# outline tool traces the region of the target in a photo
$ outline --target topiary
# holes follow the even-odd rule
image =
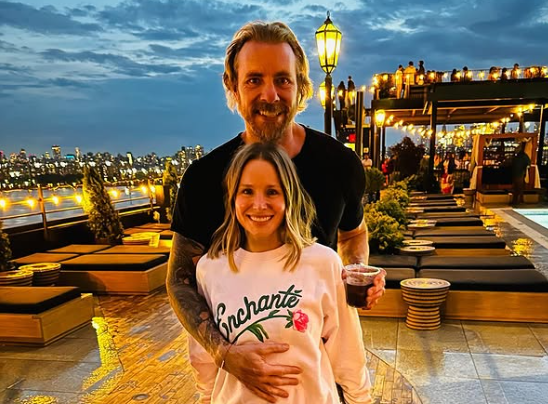
[[[368,229],[369,247],[371,253],[388,254],[395,252],[396,248],[401,247],[404,237],[399,224],[395,219],[381,212],[376,209],[376,204],[371,204],[366,207],[364,216]]]
[[[12,252],[10,247],[10,243],[8,235],[3,231],[3,223],[0,219],[0,271],[7,271],[13,268],[10,262],[12,256]]]
[[[120,243],[123,237],[123,227],[120,220],[119,215],[112,204],[101,177],[95,169],[89,166],[85,166],[83,180],[83,205],[84,209],[88,215],[88,226],[94,235],[96,240],[101,239],[105,239],[110,244],[116,244]]]
[[[176,200],[178,189],[178,181],[176,167],[172,164],[171,159],[167,159],[165,169],[163,173],[163,186],[169,188],[169,206],[166,210],[167,219],[171,222]]]
[[[365,176],[366,180],[365,193],[370,194],[380,191],[385,181],[385,177],[383,173],[378,168],[372,167],[365,170]]]

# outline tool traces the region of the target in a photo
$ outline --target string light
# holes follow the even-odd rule
[[[60,201],[58,196],[54,195],[51,198],[52,202],[56,205],[58,205]]]
[[[6,208],[8,204],[7,205],[7,200],[4,198],[0,198],[0,208],[4,209]]]
[[[32,209],[36,206],[36,200],[33,198],[27,198],[25,202],[26,202],[28,206]]]

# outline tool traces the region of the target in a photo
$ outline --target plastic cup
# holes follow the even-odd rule
[[[381,268],[363,264],[349,264],[344,267],[346,274],[345,285],[347,304],[353,307],[360,308],[365,308],[367,305],[367,295],[368,291],[374,284],[374,278],[381,273],[382,269]]]

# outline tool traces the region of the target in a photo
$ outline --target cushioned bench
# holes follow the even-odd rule
[[[423,211],[422,213],[445,212],[466,212],[466,208],[463,206],[425,206],[423,207]]]
[[[65,285],[77,286],[84,290],[98,293],[119,294],[146,294],[164,285],[167,272],[167,262],[168,256],[163,254],[96,254],[84,255],[63,262],[58,284]]]
[[[451,227],[436,228],[424,230],[416,230],[414,233],[414,239],[420,239],[424,237],[431,237],[450,236],[454,237],[469,236],[494,236],[494,232],[487,230],[483,228],[478,228],[477,226],[473,226],[467,229],[460,229],[462,228],[455,229]]]
[[[448,194],[418,194],[414,194],[412,191],[411,195],[411,199],[418,198],[426,198],[426,200],[439,200],[454,199],[454,195]]]
[[[513,253],[509,248],[475,248],[471,249],[461,248],[437,248],[431,256],[447,256],[452,257],[475,256],[509,256]]]
[[[162,230],[160,234],[160,239],[165,240],[171,240],[173,237],[173,231],[169,230]]]
[[[457,204],[455,200],[424,200],[422,201],[411,201],[409,206],[412,207],[422,207],[441,206],[457,206]]]
[[[484,249],[485,248],[500,248],[504,249],[506,246],[504,240],[495,236],[478,236],[456,237],[446,236],[448,237],[436,237],[428,236],[421,239],[431,240],[436,248],[448,248],[452,249],[461,248],[471,249],[478,248]]]
[[[124,236],[129,236],[138,233],[159,233],[163,230],[159,229],[148,229],[142,228],[134,227],[132,228],[124,229]]]
[[[548,280],[539,272],[535,268],[531,261],[522,256],[490,256],[486,257],[476,256],[450,257],[442,256],[423,257],[419,263],[418,277],[427,277],[440,278],[451,282],[453,290],[464,290],[515,291],[548,291]]]
[[[117,245],[115,246],[110,246],[110,248],[104,249],[96,252],[96,254],[170,254],[170,248],[164,245],[160,245],[157,247],[146,245]]]
[[[79,256],[76,254],[72,254],[50,253],[35,253],[30,255],[12,260],[12,261],[18,265],[23,265],[40,263],[47,262],[53,262],[57,263]]]
[[[400,288],[400,281],[406,279],[416,277],[415,271],[417,267],[417,257],[412,256],[392,255],[371,255],[369,258],[369,264],[371,265],[380,267],[385,269],[387,273],[386,278],[386,284],[387,288]]]
[[[435,219],[437,227],[446,226],[483,226],[483,223],[481,219],[476,217],[454,217],[452,218],[439,218]]]
[[[103,250],[112,247],[111,245],[87,244],[74,244],[59,248],[53,250],[49,250],[48,253],[55,253],[76,254],[88,254]]]
[[[417,218],[422,219],[427,219],[450,218],[454,217],[459,218],[469,218],[473,217],[478,218],[481,216],[479,214],[466,212],[433,212],[431,213],[424,213],[416,214]]]
[[[138,228],[144,229],[148,230],[151,229],[163,231],[164,230],[170,230],[170,223],[149,223],[141,225],[135,227]]]
[[[483,204],[497,203],[500,204],[508,204],[510,201],[510,194],[505,190],[483,190],[477,192],[476,196],[476,200]]]
[[[74,287],[0,287],[0,343],[8,343],[46,345],[83,326],[91,320],[94,314],[93,305],[93,298],[91,294],[81,294],[79,289]]]

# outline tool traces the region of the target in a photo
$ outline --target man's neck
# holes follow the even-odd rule
[[[286,151],[290,158],[293,158],[299,154],[304,144],[306,135],[304,127],[294,122],[289,126],[282,138],[277,144]],[[249,131],[245,130],[242,135],[242,139],[245,144],[248,144],[260,141],[259,139],[251,135]]]

